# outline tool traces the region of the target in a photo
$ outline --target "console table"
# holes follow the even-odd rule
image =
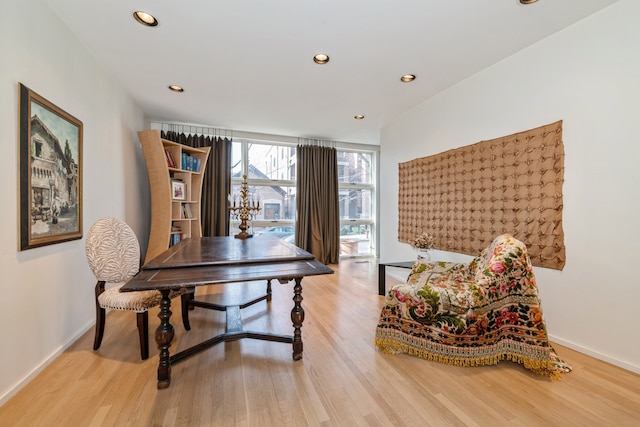
[[[396,262],[378,263],[378,295],[386,295],[386,267],[391,267],[406,268],[411,269],[416,261],[408,261],[404,262]]]
[[[171,366],[220,342],[250,338],[289,343],[293,345],[292,359],[301,360],[303,351],[301,329],[304,318],[304,310],[301,305],[302,299],[302,278],[311,275],[332,274],[333,270],[316,260],[310,253],[272,236],[261,236],[245,239],[230,237],[211,237],[189,238],[170,248],[143,266],[141,272],[122,287],[121,291],[159,290],[162,295],[159,314],[160,322],[155,334],[157,344],[160,351],[158,371],[158,390],[169,387],[171,380]],[[244,307],[232,307],[227,314],[227,329],[224,333],[170,356],[169,349],[174,337],[174,329],[170,322],[171,312],[170,290],[214,284],[244,282],[258,280],[276,280],[284,284],[294,280],[293,296],[294,306],[290,312],[294,328],[293,335],[282,335],[265,332],[245,331],[242,328],[239,310]]]

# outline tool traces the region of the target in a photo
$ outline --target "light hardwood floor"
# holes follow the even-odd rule
[[[439,364],[406,355],[387,356],[373,348],[374,332],[383,297],[377,295],[377,267],[374,261],[342,261],[334,274],[303,279],[305,319],[303,326],[304,359],[295,363],[291,357],[291,345],[246,339],[218,345],[173,367],[171,388],[156,390],[156,372],[158,355],[152,335],[159,322],[156,309],[150,315],[150,359],[140,361],[134,314],[118,312],[108,313],[102,349],[92,352],[93,330],[89,331],[0,409],[0,426],[413,426],[607,426],[640,425],[640,376],[560,346],[554,346],[561,357],[575,368],[559,382],[536,376],[513,362],[504,362],[492,367],[462,368]],[[292,284],[275,284],[272,303],[261,302],[244,310],[245,328],[291,334]],[[192,331],[186,333],[179,321],[179,307],[174,310],[176,337],[172,351],[183,349],[224,329],[224,313],[196,308],[191,314]],[[233,285],[202,287],[198,298],[219,302],[239,302],[265,288],[262,282],[243,286]]]

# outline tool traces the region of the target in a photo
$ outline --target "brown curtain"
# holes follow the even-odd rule
[[[172,131],[162,132],[163,138],[185,145],[196,148],[201,147],[211,147],[209,157],[204,176],[201,204],[202,212],[202,217],[201,221],[203,236],[229,236],[229,216],[227,210],[227,196],[230,192],[230,182],[231,152],[232,142],[230,138],[179,133]]]
[[[295,239],[297,246],[313,254],[315,258],[325,264],[338,263],[340,250],[339,219],[339,206],[337,152],[336,148],[311,145],[297,145],[297,219]]]

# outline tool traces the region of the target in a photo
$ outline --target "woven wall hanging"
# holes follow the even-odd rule
[[[564,146],[562,140],[562,120],[548,125],[496,139],[485,141],[399,164],[398,240],[407,243],[419,234],[426,232],[436,237],[436,248],[475,256],[497,236],[508,232],[526,244],[533,264],[537,266],[562,270],[566,260],[562,222],[562,187],[564,179]]]

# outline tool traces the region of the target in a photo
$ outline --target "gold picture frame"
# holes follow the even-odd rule
[[[82,122],[31,90],[19,82],[19,251],[82,238],[82,146],[83,126]]]

